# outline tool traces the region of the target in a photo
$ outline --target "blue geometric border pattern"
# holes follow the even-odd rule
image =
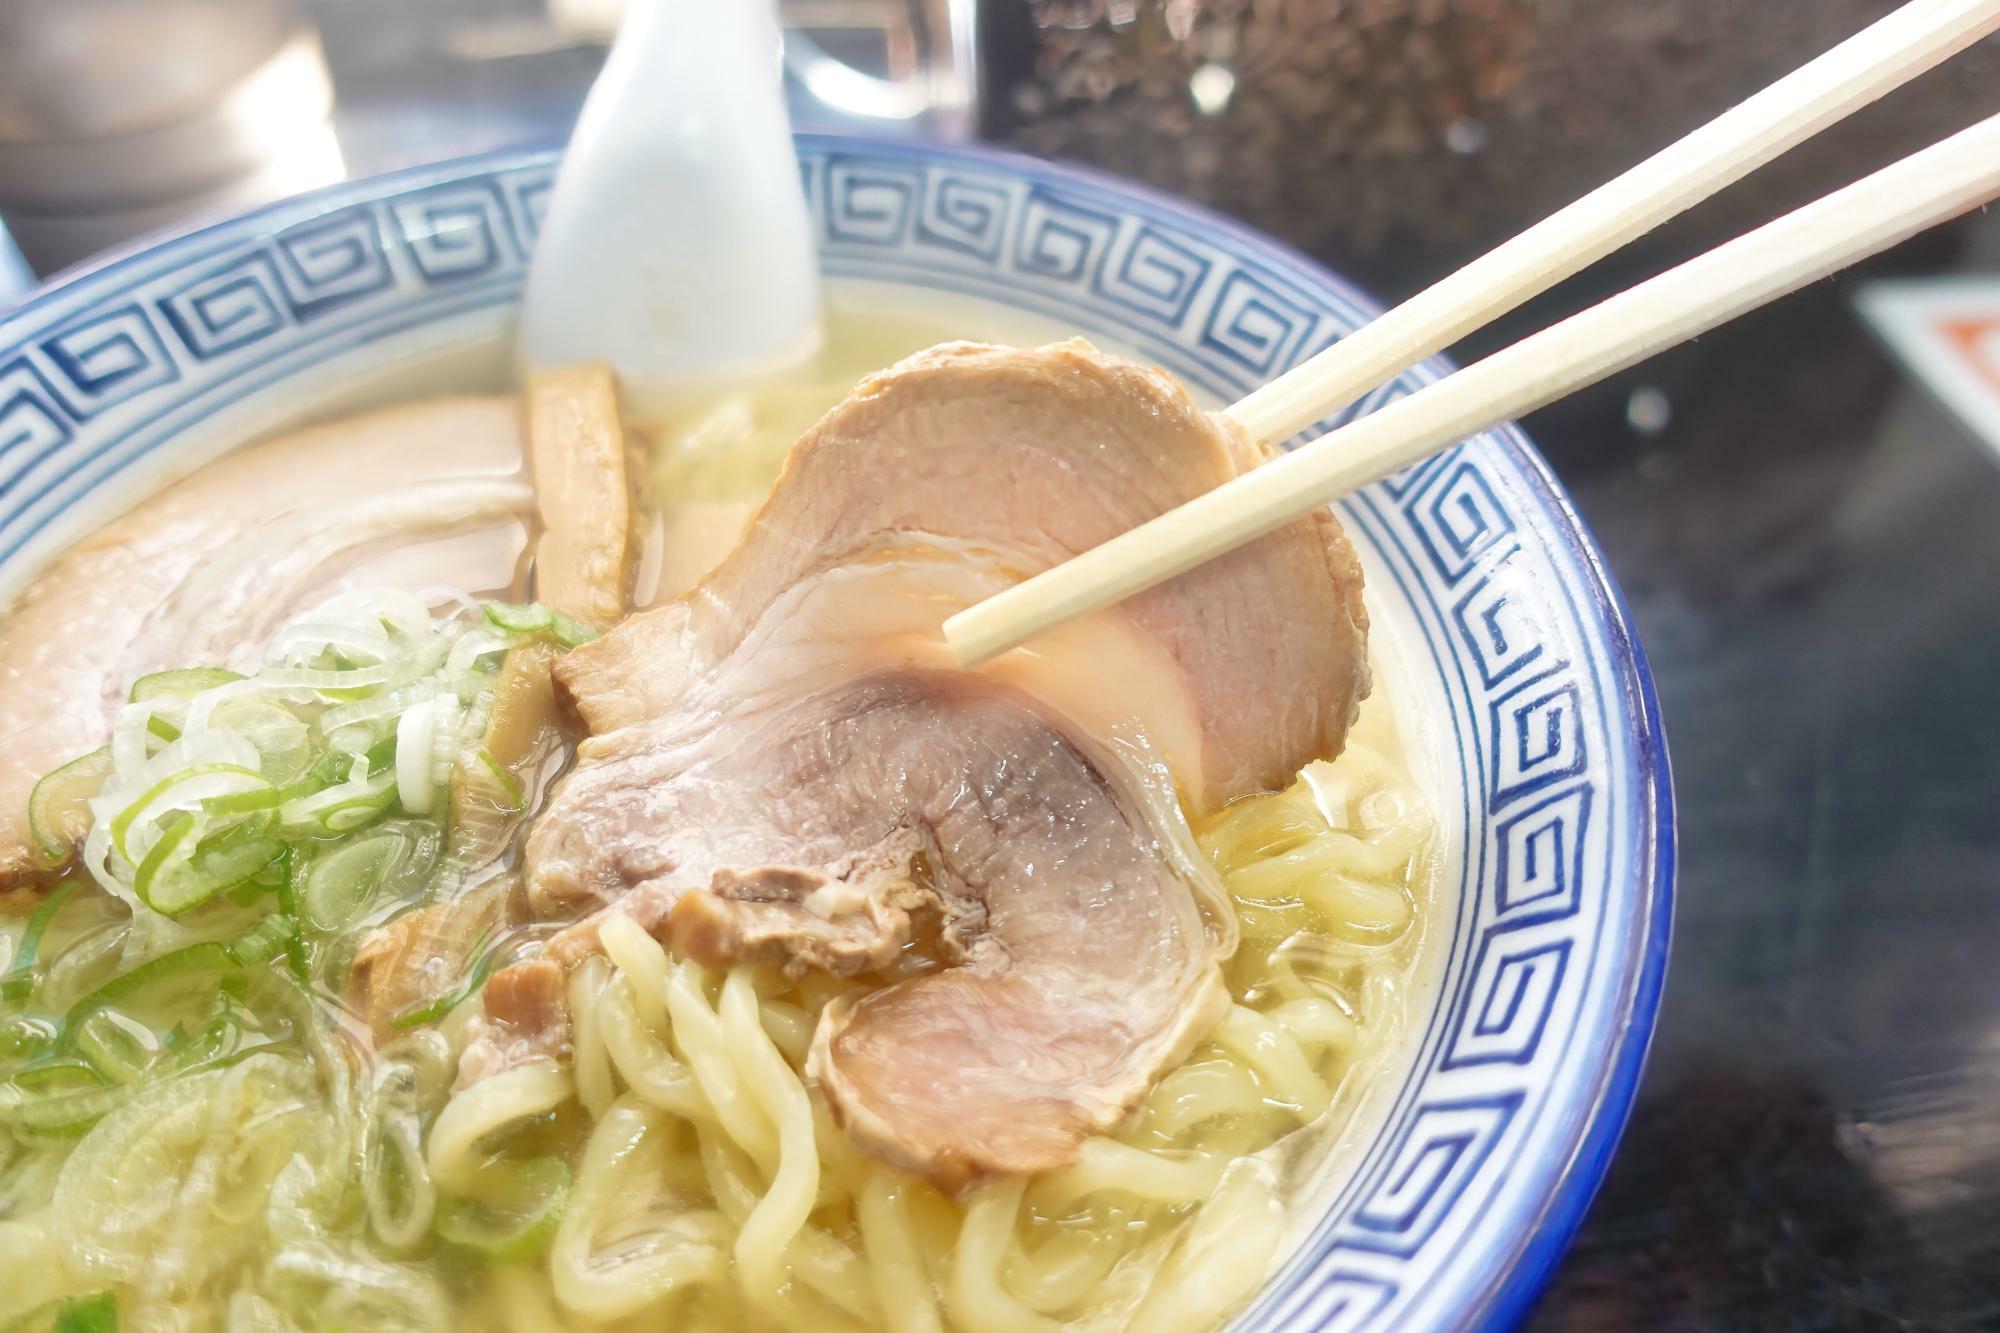
[[[0,500],[13,490],[17,481],[56,457],[61,450],[73,441],[80,417],[65,405],[47,374],[30,355],[18,355],[0,367]]]
[[[1498,919],[1511,925],[1574,914],[1580,910],[1583,887],[1583,855],[1594,792],[1590,783],[1578,783],[1510,813],[1496,825],[1495,909]]]
[[[1446,952],[1435,1004],[1413,1018],[1410,1066],[1384,1094],[1372,1139],[1333,1185],[1332,1201],[1239,1324],[1245,1328],[1370,1330],[1465,1326],[1517,1314],[1581,1215],[1626,1112],[1656,1005],[1670,894],[1670,787],[1644,662],[1588,539],[1519,433],[1507,429],[1465,442],[1347,501],[1340,512],[1370,564],[1375,597],[1407,603],[1417,695],[1431,699],[1464,805],[1444,811],[1453,848],[1438,947]],[[0,322],[0,563],[56,540],[64,511],[144,460],[198,448],[205,420],[301,368],[324,377],[342,352],[475,308],[502,318],[518,290],[550,196],[553,155],[511,152],[343,186],[121,255],[40,294]],[[1372,315],[1366,301],[1318,267],[1230,223],[1129,185],[1000,153],[803,136],[799,164],[826,271],[991,299],[1116,340],[1225,401],[1346,335]],[[1421,388],[1445,369],[1433,364],[1411,371],[1306,437]]]
[[[1356,1250],[1372,1250],[1408,1259],[1419,1252],[1441,1226],[1499,1144],[1523,1100],[1522,1092],[1510,1091],[1480,1097],[1425,1101],[1412,1117],[1408,1129],[1385,1156],[1377,1177],[1341,1227],[1342,1244]]]

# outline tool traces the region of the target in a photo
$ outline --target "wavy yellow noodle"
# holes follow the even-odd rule
[[[987,1181],[957,1196],[857,1151],[802,1068],[825,1006],[933,964],[915,953],[868,981],[744,968],[719,974],[673,957],[627,917],[602,922],[603,953],[570,973],[571,1050],[563,1061],[533,1060],[453,1094],[446,1086],[481,1006],[457,1005],[434,1028],[359,1059],[367,1040],[330,994],[298,994],[283,1058],[267,1052],[176,1084],[183,1099],[109,1117],[73,1143],[27,1142],[0,1130],[0,1329],[47,1302],[119,1286],[121,1325],[149,1329],[461,1328],[506,1333],[887,1329],[894,1333],[1102,1333],[1212,1329],[1242,1307],[1276,1262],[1297,1191],[1399,1039],[1427,912],[1433,823],[1384,700],[1365,706],[1337,763],[1314,765],[1288,790],[1240,801],[1202,821],[1197,840],[1228,891],[1241,943],[1223,967],[1234,1005],[1178,1068],[1164,1072],[1124,1124],[1085,1144],[1075,1164],[1031,1178]],[[671,433],[654,476],[661,494],[751,501],[766,490],[793,437],[864,368],[894,359],[869,335],[835,338],[858,357],[837,385],[723,404]],[[61,1013],[121,968],[173,946],[238,939],[263,906],[181,923],[87,907],[80,895],[45,941],[38,1004]],[[571,1172],[567,1200],[535,1252],[487,1262],[439,1241],[437,1219],[446,1205],[500,1199],[513,1167],[553,1155]],[[0,923],[0,970],[12,958],[21,925]]]
[[[453,1097],[430,1130],[428,1170],[440,1189],[465,1190],[511,1127],[575,1106],[583,1115],[575,1185],[548,1258],[481,1297],[496,1326],[536,1333],[583,1318],[608,1327],[886,1329],[894,1333],[1029,1333],[1214,1328],[1266,1277],[1282,1239],[1288,1182],[1268,1148],[1338,1122],[1400,1026],[1423,903],[1431,819],[1389,743],[1365,721],[1348,756],[1312,770],[1288,791],[1238,802],[1197,831],[1238,912],[1243,942],[1225,970],[1236,1003],[1182,1065],[1163,1076],[1124,1125],[1085,1144],[1075,1164],[1033,1178],[987,1181],[956,1197],[855,1151],[801,1071],[822,1009],[862,983],[813,975],[795,983],[756,967],[716,974],[670,955],[630,919],[613,914],[600,929],[604,955],[573,972],[574,1058],[567,1068],[541,1063],[510,1071]]]

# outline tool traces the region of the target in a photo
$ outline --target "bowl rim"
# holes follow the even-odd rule
[[[1561,521],[1550,526],[1586,578],[1588,597],[1606,632],[1607,655],[1619,673],[1618,685],[1636,705],[1632,739],[1644,842],[1638,879],[1651,887],[1651,912],[1642,935],[1625,1039],[1600,1072],[1598,1091],[1564,1170],[1532,1230],[1480,1307],[1463,1311],[1464,1322],[1506,1329],[1521,1324],[1549,1283],[1604,1181],[1632,1112],[1657,1028],[1672,937],[1678,840],[1670,756],[1650,661],[1634,626],[1631,611],[1593,532],[1546,459],[1517,421],[1510,421],[1483,434],[1497,440],[1516,462],[1546,508]],[[1197,202],[1085,164],[1052,162],[992,145],[931,144],[925,146],[1014,171],[1070,175],[1188,219],[1239,243],[1280,257],[1324,284],[1369,318],[1381,315],[1384,305],[1335,270],[1292,244]],[[1416,364],[1441,378],[1459,369],[1457,360],[1439,353]],[[837,134],[799,137],[839,141]]]
[[[1613,578],[1597,541],[1554,472],[1518,424],[1510,422],[1483,434],[1501,447],[1554,521],[1547,526],[1584,579],[1585,602],[1602,628],[1603,648],[1631,720],[1630,760],[1640,838],[1629,883],[1613,888],[1647,892],[1650,909],[1642,930],[1635,932],[1631,992],[1620,1040],[1595,1070],[1595,1084],[1566,1161],[1536,1216],[1493,1283],[1455,1314],[1460,1324],[1509,1328],[1519,1323],[1546,1287],[1602,1184],[1633,1107],[1655,1034],[1666,975],[1675,903],[1677,828],[1670,759],[1653,674],[1623,593]],[[211,234],[253,227],[262,220],[294,216],[320,203],[332,208],[487,169],[526,168],[560,161],[560,143],[530,141],[351,179],[246,210],[207,216],[136,238],[52,275],[11,307],[0,309],[0,331],[60,304],[87,284]],[[1381,304],[1324,263],[1284,241],[1204,205],[1091,166],[1051,161],[997,146],[900,137],[798,132],[796,143],[822,151],[839,146],[965,160],[1017,176],[1070,178],[1185,220],[1197,228],[1277,259],[1323,286],[1368,319],[1382,313]],[[1441,354],[1421,361],[1411,370],[1442,378],[1458,366]]]

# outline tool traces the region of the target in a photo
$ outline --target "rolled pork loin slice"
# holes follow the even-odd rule
[[[857,1003],[824,1011],[809,1066],[843,1125],[868,1150],[952,1185],[978,1173],[1032,1171],[1072,1161],[1085,1136],[1112,1125],[1212,1024],[1226,1000],[1218,966],[1236,940],[1220,884],[1196,856],[1177,797],[1199,811],[1288,781],[1306,762],[1335,755],[1368,684],[1359,568],[1330,514],[1303,520],[969,675],[950,671],[938,626],[951,612],[1210,489],[1257,461],[1257,454],[1165,377],[1073,343],[1032,351],[956,344],[923,353],[867,381],[801,439],[747,537],[705,582],[674,604],[637,616],[557,663],[556,678],[591,732],[523,848],[527,898],[539,914],[579,918],[538,960],[566,964],[592,948],[603,912],[621,911],[689,957],[868,975],[887,983]],[[475,1068],[498,1068],[491,1051],[473,1050]]]
[[[65,552],[35,579],[0,619],[0,889],[47,872],[30,840],[25,809],[35,781],[53,768],[104,743],[132,680],[153,671],[198,665],[253,666],[246,658],[290,615],[343,586],[420,588],[440,584],[495,592],[516,586],[533,498],[524,473],[519,403],[508,396],[443,399],[362,415],[229,453],[126,512]]]

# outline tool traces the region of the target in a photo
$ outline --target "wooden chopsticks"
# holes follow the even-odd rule
[[[1566,395],[1927,228],[2000,196],[2000,117],[1995,117],[1572,317],[947,619],[944,636],[962,665],[972,665],[1018,645],[1046,628],[1154,585],[1458,440]],[[1847,114],[2000,27],[2000,0],[1914,0],[1867,30],[1223,411],[1255,439],[1277,442],[1350,403],[1378,383],[1614,250]]]

